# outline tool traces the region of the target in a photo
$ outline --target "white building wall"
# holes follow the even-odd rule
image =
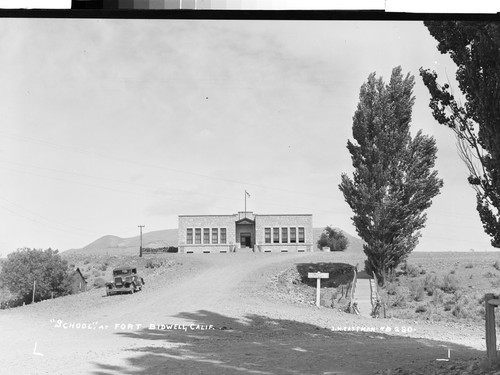
[[[179,216],[178,234],[179,244],[179,252],[191,252],[195,253],[212,252],[229,252],[234,250],[236,240],[235,227],[236,215],[218,215],[196,216],[184,215],[186,216]],[[203,229],[207,227],[210,231],[210,244],[203,244]],[[187,244],[187,228],[193,228],[193,244]],[[201,228],[201,244],[195,244],[195,228]],[[218,243],[213,245],[212,241],[212,228],[218,228]],[[221,244],[220,228],[226,228],[226,244]]]
[[[256,250],[263,252],[282,252],[313,251],[313,238],[312,215],[255,215]],[[271,243],[265,243],[265,228],[271,228]],[[273,243],[273,228],[279,228],[279,243]],[[296,232],[296,243],[290,243],[290,228],[295,228]],[[299,243],[298,232],[300,228],[304,228],[304,243]],[[287,243],[283,242],[282,233],[282,228],[288,228],[288,234]]]

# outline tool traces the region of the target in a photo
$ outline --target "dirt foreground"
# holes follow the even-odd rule
[[[11,374],[287,374],[345,374],[404,373],[384,370],[404,367],[407,374],[425,367],[429,375],[435,369],[484,356],[484,328],[480,326],[438,324],[392,319],[371,319],[346,314],[327,308],[319,308],[310,303],[289,303],[280,298],[268,286],[270,279],[280,271],[295,264],[320,261],[347,262],[347,254],[317,253],[289,254],[169,254],[166,258],[176,260],[176,265],[146,280],[145,290],[136,294],[106,297],[103,289],[57,299],[0,312],[0,329],[2,333],[0,373]]]

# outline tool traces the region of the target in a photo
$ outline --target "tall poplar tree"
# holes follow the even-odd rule
[[[346,201],[354,212],[352,219],[358,234],[365,242],[364,251],[367,256],[366,266],[367,272],[374,272],[379,280],[379,285],[383,285],[387,275],[397,267],[417,245],[420,234],[419,230],[425,226],[426,218],[425,210],[430,207],[432,198],[438,194],[443,184],[442,180],[437,177],[437,171],[433,170],[437,149],[434,138],[423,134],[420,130],[413,138],[410,133],[410,125],[413,105],[415,99],[413,95],[414,77],[408,74],[403,78],[400,67],[395,67],[392,72],[390,81],[387,85],[372,72],[361,88],[359,102],[353,118],[353,137],[357,143],[348,142],[347,147],[350,153],[355,171],[351,180],[346,173],[342,174],[340,188]]]

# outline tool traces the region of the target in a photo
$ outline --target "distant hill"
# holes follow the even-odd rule
[[[132,255],[138,253],[140,244],[140,236],[138,236],[127,238],[122,238],[111,235],[107,235],[98,239],[86,246],[80,249],[71,249],[63,252],[64,255],[92,255],[96,254],[105,255]],[[177,229],[169,229],[165,230],[155,231],[143,233],[143,248],[156,248],[172,246],[177,246],[178,242],[177,235]]]
[[[140,236],[128,238],[122,238],[111,235],[107,235],[98,239],[86,246],[80,249],[73,249],[67,250],[61,253],[63,255],[133,255],[138,253],[140,244]],[[143,248],[156,248],[172,246],[178,246],[178,229],[167,229],[153,232],[143,233]],[[349,245],[345,252],[354,253],[362,253],[363,241],[343,231],[344,235],[349,239]],[[316,243],[320,236],[324,228],[313,228],[314,250],[317,250]]]

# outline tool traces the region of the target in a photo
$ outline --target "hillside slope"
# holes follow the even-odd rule
[[[64,255],[120,255],[132,255],[138,252],[140,244],[140,236],[136,236],[128,238],[122,238],[110,235],[106,235],[98,239],[86,246],[80,249],[71,249],[63,252]],[[177,229],[168,229],[166,230],[154,231],[146,233],[143,233],[143,247],[158,248],[172,246],[177,246]]]

